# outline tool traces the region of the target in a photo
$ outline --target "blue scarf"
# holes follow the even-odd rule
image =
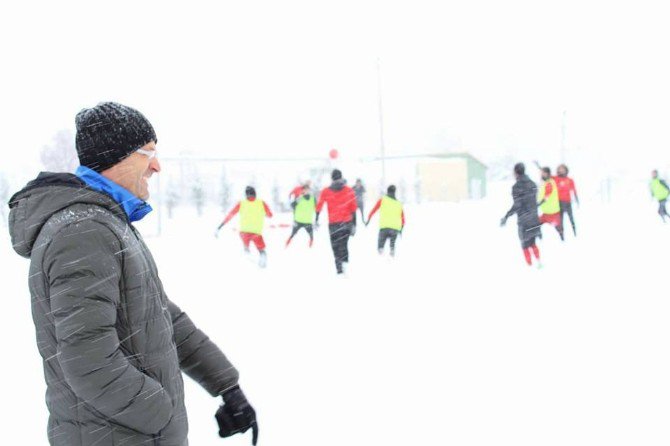
[[[91,188],[95,190],[106,194],[112,197],[123,209],[131,222],[139,221],[152,210],[151,206],[131,193],[131,192],[103,176],[97,172],[84,166],[79,166],[76,171],[75,174]]]

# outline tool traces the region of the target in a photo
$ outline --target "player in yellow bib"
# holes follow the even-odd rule
[[[365,224],[368,225],[373,215],[378,211],[380,212],[379,224],[378,249],[380,255],[383,254],[387,239],[390,245],[390,255],[395,257],[395,246],[398,235],[401,234],[405,224],[405,216],[402,203],[396,199],[396,186],[390,185],[387,189],[387,194],[379,199],[371,211]]]
[[[263,268],[267,265],[267,261],[266,246],[262,234],[266,217],[271,218],[273,215],[269,207],[263,200],[257,199],[256,195],[256,191],[252,186],[248,186],[245,190],[245,200],[240,201],[227,215],[223,221],[218,227],[215,235],[217,235],[221,228],[231,220],[236,214],[240,213],[240,227],[239,229],[245,252],[249,252],[250,244],[253,242],[259,253],[259,266]]]
[[[563,228],[558,189],[556,182],[551,175],[551,171],[549,167],[542,167],[541,172],[543,183],[538,190],[538,205],[542,214],[539,218],[541,224],[549,224],[556,229],[562,241],[564,240]]]
[[[659,204],[658,212],[664,223],[666,216],[670,216],[667,212],[666,208],[666,204],[667,200],[670,195],[670,188],[665,181],[659,178],[657,170],[652,170],[652,179],[650,185],[651,193],[653,198],[657,200]]]
[[[311,191],[311,187],[307,183],[301,187],[301,195],[297,197],[294,202],[294,222],[291,234],[286,242],[286,247],[288,247],[294,236],[298,233],[300,229],[305,229],[309,236],[309,247],[312,247],[314,237],[313,234],[313,225],[316,214],[316,200]]]

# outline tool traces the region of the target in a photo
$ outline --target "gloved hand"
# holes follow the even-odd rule
[[[239,386],[235,387],[225,392],[222,396],[224,401],[224,405],[220,406],[215,416],[219,426],[219,436],[223,438],[231,436],[240,433],[245,433],[250,427],[252,430],[252,445],[257,445],[259,430],[255,412],[253,408],[249,403]]]
[[[500,221],[500,226],[503,227],[506,225],[507,218],[505,217],[503,217]]]
[[[354,224],[352,224],[350,228],[350,236],[353,237],[355,235],[356,231],[356,225]]]

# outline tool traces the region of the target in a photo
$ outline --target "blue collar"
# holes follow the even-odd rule
[[[84,166],[79,166],[76,171],[75,174],[90,187],[95,190],[106,194],[112,197],[124,210],[130,222],[139,221],[152,210],[151,206],[147,203],[134,195],[126,189],[103,176],[97,172]]]

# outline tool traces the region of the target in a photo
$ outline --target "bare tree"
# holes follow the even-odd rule
[[[220,181],[221,181],[220,188],[219,199],[219,203],[221,206],[222,211],[226,211],[231,204],[232,194],[232,186],[227,177],[226,168],[222,169]]]
[[[170,220],[173,216],[173,211],[175,207],[179,204],[181,198],[179,190],[174,181],[173,182],[171,178],[168,183],[166,194],[166,205],[168,212],[168,217]]]
[[[274,209],[281,211],[285,211],[285,205],[282,199],[280,187],[277,179],[274,179],[272,189],[272,197],[273,205]]]
[[[46,170],[54,172],[73,172],[79,164],[75,146],[75,141],[74,136],[70,130],[63,129],[56,133],[52,139],[51,143],[44,146],[41,151],[41,161]]]
[[[205,201],[205,190],[203,185],[200,180],[196,180],[192,187],[191,191],[191,195],[199,217],[203,215]]]

